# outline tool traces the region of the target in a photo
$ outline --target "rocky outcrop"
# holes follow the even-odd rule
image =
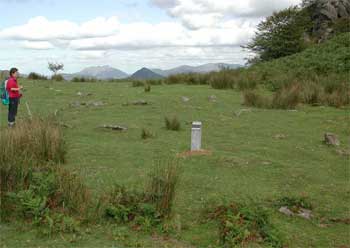
[[[340,19],[350,19],[350,0],[315,0],[310,2],[307,7],[310,11],[312,19],[314,23],[313,32],[317,38],[321,41],[327,39],[333,31],[332,24],[336,23]]]

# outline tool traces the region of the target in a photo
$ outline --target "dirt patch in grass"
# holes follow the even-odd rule
[[[212,151],[208,150],[200,150],[196,151],[187,151],[177,154],[177,157],[184,158],[195,156],[210,156],[212,155]]]

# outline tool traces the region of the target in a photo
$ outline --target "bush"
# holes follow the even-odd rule
[[[150,131],[144,128],[143,128],[141,133],[141,137],[142,139],[146,139],[154,137],[153,133]]]
[[[160,215],[164,217],[168,217],[171,215],[173,203],[178,182],[180,172],[178,162],[175,160],[170,160],[168,161],[158,161],[155,168],[150,175],[149,180],[148,186],[146,190],[146,195],[149,197],[150,201],[156,205],[156,209]]]
[[[278,232],[270,222],[267,211],[255,204],[250,205],[242,204],[232,203],[228,205],[217,206],[214,210],[210,211],[209,216],[210,219],[216,220],[220,223],[219,230],[220,243],[225,247],[233,247],[245,245],[252,242],[260,243],[264,243],[273,247],[283,247],[283,245]]]
[[[171,216],[173,203],[175,196],[176,188],[179,178],[179,170],[178,163],[172,160],[167,162],[159,162],[149,176],[149,181],[144,191],[140,192],[133,190],[129,190],[122,186],[116,185],[108,197],[108,204],[105,212],[106,216],[112,218],[119,223],[133,223],[134,227],[140,228],[149,231],[154,227],[160,225],[163,221]]]
[[[132,82],[132,87],[144,87],[145,86],[145,82],[141,80],[135,80],[133,81]]]
[[[176,116],[175,116],[171,118],[169,117],[165,117],[165,126],[167,130],[178,131],[179,131],[181,127],[181,123],[179,121]]]
[[[266,97],[261,96],[255,92],[253,91],[245,91],[243,94],[244,102],[243,100],[243,105],[252,107],[261,108],[269,108],[271,104],[269,99]]]
[[[233,89],[235,86],[235,82],[234,78],[230,72],[230,70],[224,70],[220,72],[213,73],[210,78],[209,83],[213,89]]]
[[[146,85],[162,85],[163,83],[163,79],[148,79],[150,80],[146,80]]]
[[[145,84],[144,89],[144,90],[146,93],[151,91],[151,85],[147,84]]]
[[[29,74],[27,78],[31,80],[48,80],[48,78],[46,76],[38,74],[39,73],[32,72],[30,73]]]
[[[57,75],[53,75],[51,78],[51,80],[56,81],[64,81],[65,80],[62,75],[58,74]]]
[[[272,104],[272,108],[281,109],[293,109],[298,105],[300,101],[301,87],[299,84],[294,84],[288,87],[285,87],[275,93],[273,97]]]
[[[79,77],[75,77],[70,80],[73,82],[97,82],[98,80],[94,78]]]

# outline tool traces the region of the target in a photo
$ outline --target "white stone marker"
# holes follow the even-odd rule
[[[201,150],[201,131],[202,123],[198,121],[196,121],[192,123],[191,140],[191,151],[196,151]]]

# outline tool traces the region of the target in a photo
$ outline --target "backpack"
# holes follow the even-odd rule
[[[0,99],[4,106],[5,105],[9,105],[9,94],[7,90],[6,89],[7,84],[8,80],[7,79],[1,83],[0,88]]]

